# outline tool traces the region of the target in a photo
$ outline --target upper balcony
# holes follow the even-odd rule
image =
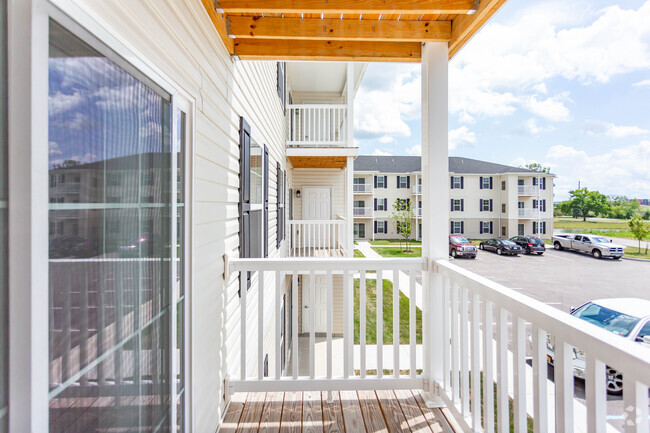
[[[518,188],[518,195],[521,196],[535,196],[539,195],[539,187],[535,185],[519,185]]]
[[[348,145],[347,104],[301,104],[299,105],[288,105],[287,110],[288,119],[287,124],[287,147],[303,146],[316,147],[343,147]]]
[[[374,190],[373,185],[374,184],[354,184],[353,186],[353,190],[354,194],[359,195],[368,194],[372,194]]]
[[[529,208],[519,208],[518,211],[518,217],[521,219],[528,219],[539,218],[540,214],[539,213],[539,209]]]
[[[412,194],[417,195],[421,195],[422,193],[422,186],[423,185],[419,184],[412,187]]]

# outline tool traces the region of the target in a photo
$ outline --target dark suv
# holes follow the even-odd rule
[[[534,237],[520,236],[516,236],[509,239],[511,241],[522,247],[524,254],[530,254],[535,253],[541,255],[545,252],[546,248],[545,243],[541,239]]]

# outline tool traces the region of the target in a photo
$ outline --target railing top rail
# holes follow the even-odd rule
[[[289,224],[317,224],[328,225],[341,224],[345,221],[341,219],[323,220],[297,220],[293,219],[295,220],[289,220]]]
[[[292,109],[310,109],[321,108],[342,109],[346,109],[348,105],[344,104],[289,104],[288,103],[287,108]]]
[[[305,257],[298,260],[294,257],[288,258],[228,258],[230,272],[253,271],[281,271],[307,273],[313,271],[364,271],[387,270],[421,270],[426,269],[426,260],[422,258],[387,258],[377,259],[338,257],[324,258],[315,258]]]
[[[637,343],[627,340],[578,318],[562,312],[557,309],[451,263],[447,260],[440,259],[435,261],[440,274],[448,277],[460,285],[469,289],[497,305],[506,309],[524,320],[532,323],[550,334],[559,336],[570,345],[574,346],[623,372],[634,372],[635,379],[650,387],[650,358],[648,349],[643,347]]]

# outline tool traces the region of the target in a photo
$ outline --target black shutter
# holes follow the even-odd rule
[[[483,177],[479,177],[480,190],[481,189],[483,189]]]
[[[545,234],[546,234],[546,222],[542,222],[542,233]]]
[[[483,234],[483,222],[481,221],[479,221],[479,233],[482,234]]]
[[[452,220],[450,223],[450,233],[453,234],[454,234],[454,223]]]
[[[493,223],[491,220],[490,225],[490,234],[493,234]]]
[[[282,211],[282,220],[281,218],[282,226],[283,240],[286,239],[286,224],[287,202],[287,198],[286,200],[287,192],[287,177],[286,170],[284,170],[283,173],[283,180],[284,184],[282,202],[283,206]]]
[[[546,188],[546,178],[544,177],[541,178],[542,184],[541,189],[545,190]]]
[[[461,181],[461,189],[464,189],[464,178],[462,175],[460,179]]]
[[[493,187],[493,179],[492,175],[489,179],[489,187],[492,191]]]
[[[536,224],[537,224],[534,220],[532,225],[533,227],[533,234],[536,234],[537,232],[536,228],[537,230]]]
[[[376,235],[377,231],[377,221],[374,221],[374,232]]]
[[[479,199],[479,209],[481,213],[483,210],[483,200],[481,199]]]
[[[407,176],[407,188],[410,188],[410,176]]]
[[[388,177],[389,176],[384,176],[384,184],[383,188],[386,189],[387,189],[388,179],[387,181]]]
[[[280,98],[282,107],[286,114],[286,62],[277,62],[277,89],[279,97]]]
[[[388,211],[387,204],[387,200],[385,197],[383,200],[383,205],[384,211]]]
[[[490,199],[490,205],[489,209],[492,213],[493,209],[493,199]]]
[[[461,211],[464,211],[464,199],[461,199]]]
[[[239,243],[240,257],[245,258],[250,256],[250,143],[251,139],[250,132],[250,127],[242,116],[240,119],[240,190],[239,213],[240,217],[239,226]],[[242,286],[247,290],[250,285],[250,280],[251,276],[250,272],[240,273],[240,295]]]
[[[451,206],[450,210],[453,211],[454,211],[454,199],[451,199]]]
[[[533,199],[533,209],[537,209],[538,207],[538,203],[536,199]]]
[[[537,184],[537,177],[533,177],[532,182],[533,186],[536,186]]]
[[[465,222],[461,221],[461,234],[464,234],[464,223]]]
[[[450,178],[450,189],[454,189],[454,178],[452,175]]]
[[[377,188],[377,176],[374,176],[374,188]]]
[[[269,223],[268,221],[269,211],[269,156],[268,147],[264,144],[263,176],[263,183],[264,187],[263,194],[264,205],[263,210],[263,236],[264,240],[263,251],[263,256],[268,258],[269,252]]]
[[[280,182],[283,182],[282,177],[282,172],[281,167],[279,161],[276,166],[276,195],[277,199],[276,200],[276,248],[279,249],[281,241],[284,237],[282,223],[281,206],[281,202],[282,198],[279,193],[280,193]]]
[[[374,202],[374,210],[377,211],[377,200],[375,197]]]
[[[400,186],[400,176],[398,176],[400,175],[396,176],[397,182],[397,187],[399,190]]]

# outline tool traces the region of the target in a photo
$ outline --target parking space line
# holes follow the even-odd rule
[[[559,257],[555,255],[551,254],[547,254],[547,257],[552,257],[558,259],[564,260],[567,261],[574,262],[575,260],[568,259],[563,257]]]

